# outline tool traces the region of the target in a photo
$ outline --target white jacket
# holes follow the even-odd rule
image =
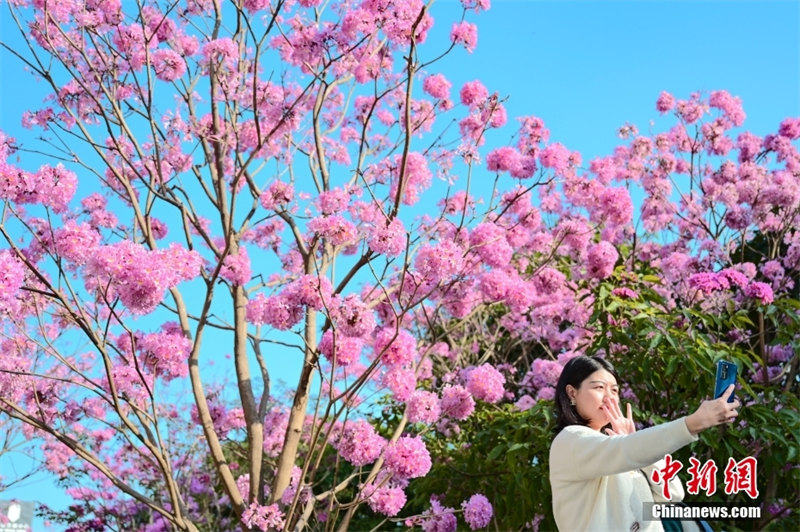
[[[664,502],[661,485],[652,485],[649,480],[652,469],[665,466],[663,456],[699,439],[688,431],[684,417],[673,421],[641,430],[626,436],[609,436],[585,426],[575,425],[566,427],[555,437],[550,449],[550,476],[554,514],[557,526],[561,531],[606,530],[635,531],[664,531],[660,521],[647,521],[643,519],[643,502]],[[676,474],[669,484],[672,501],[682,501],[684,494],[683,487]],[[685,473],[685,466],[678,474]],[[683,522],[685,531],[688,522]]]

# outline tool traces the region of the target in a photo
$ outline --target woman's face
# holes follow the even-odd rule
[[[589,426],[595,430],[599,430],[610,421],[602,408],[604,404],[609,406],[611,401],[619,402],[619,386],[614,376],[605,369],[600,369],[588,376],[577,389],[569,384],[566,389],[568,395],[576,404],[576,409],[581,416],[589,421]]]

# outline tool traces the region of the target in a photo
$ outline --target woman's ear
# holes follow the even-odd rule
[[[574,386],[568,384],[565,388],[568,397],[573,404],[574,404],[575,397],[577,393],[577,391]]]

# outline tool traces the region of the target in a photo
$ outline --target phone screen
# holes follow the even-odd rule
[[[731,384],[735,384],[737,375],[737,368],[736,364],[728,361],[721,360],[717,362],[716,371],[716,377],[714,395],[715,399],[720,397]],[[734,400],[735,391],[727,401],[731,404]]]

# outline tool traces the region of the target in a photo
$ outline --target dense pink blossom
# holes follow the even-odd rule
[[[369,493],[367,500],[369,506],[374,512],[391,517],[398,514],[406,502],[406,495],[403,489],[397,486],[384,486],[375,488],[369,486],[364,490]]]
[[[396,366],[388,369],[383,375],[381,379],[381,384],[387,387],[392,392],[394,397],[397,401],[404,402],[410,398],[416,387],[417,379],[414,370],[404,367]]]
[[[460,91],[460,99],[463,104],[471,108],[476,107],[487,99],[489,94],[485,86],[479,80],[473,80],[475,81],[468,82],[463,85]]]
[[[366,465],[375,461],[383,450],[386,445],[386,440],[377,433],[372,425],[365,420],[359,420],[355,421],[347,421],[338,438],[335,443],[336,449],[343,458],[355,466],[361,466]]]
[[[546,386],[555,386],[562,370],[562,365],[554,361],[542,358],[536,358],[533,363],[530,370],[523,379],[523,383],[529,383],[536,388],[542,388]]]
[[[282,294],[268,297],[260,294],[249,301],[246,308],[246,317],[248,322],[256,324],[267,324],[279,330],[287,330],[299,323],[303,316],[303,306],[293,298]]]
[[[308,229],[314,232],[319,236],[328,240],[332,245],[337,246],[352,244],[356,241],[358,236],[356,227],[352,222],[339,215],[331,215],[316,217],[309,221],[307,225]]]
[[[153,368],[157,374],[162,375],[168,378],[184,377],[188,376],[188,359],[192,344],[191,340],[187,338],[176,322],[168,322],[162,325],[161,332],[144,335],[138,341],[138,347],[144,358],[145,364]]]
[[[477,43],[477,26],[469,22],[463,21],[459,23],[454,23],[450,34],[450,38],[453,43],[463,45],[468,52],[472,53]]]
[[[375,326],[375,321],[373,312],[363,300],[357,294],[351,294],[343,298],[335,297],[331,313],[331,317],[337,328],[337,332],[345,336],[360,337],[372,332]]]
[[[494,367],[490,364],[486,363],[472,369],[469,373],[466,380],[466,388],[473,397],[491,403],[498,403],[503,397],[505,392],[504,387],[506,380],[504,376]]]
[[[491,151],[487,156],[486,161],[488,170],[493,171],[515,171],[522,165],[522,156],[514,147],[504,146]]]
[[[321,214],[328,215],[340,213],[346,209],[350,200],[350,196],[348,192],[342,188],[335,188],[330,190],[321,192],[316,199],[317,204]]]
[[[379,222],[370,232],[368,243],[369,247],[374,251],[389,256],[396,256],[402,253],[406,247],[406,230],[402,222],[399,218],[394,218],[387,224]]]
[[[477,225],[470,235],[470,244],[486,264],[493,267],[501,267],[509,264],[514,251],[505,237],[505,231],[500,227],[495,224],[488,222]]]
[[[422,521],[421,526],[424,532],[455,532],[457,529],[457,519],[455,515],[455,509],[443,506],[434,496],[430,498],[431,508],[422,514]]]
[[[656,103],[656,109],[661,113],[665,113],[673,109],[675,105],[675,98],[669,93],[663,90],[660,94]]]
[[[546,168],[550,168],[558,173],[562,173],[566,171],[570,163],[570,156],[571,154],[568,149],[559,143],[554,143],[549,145],[541,151],[539,158],[541,165]]]
[[[25,277],[25,265],[20,261],[8,250],[0,250],[0,315],[9,315],[18,312],[20,301],[18,300],[20,289],[23,285]]]
[[[454,241],[442,241],[434,245],[425,244],[417,253],[414,264],[416,268],[423,277],[430,280],[446,280],[455,275],[463,268],[463,251]]]
[[[235,42],[227,37],[212,40],[204,45],[201,50],[204,60],[207,64],[218,63],[225,67],[232,69],[236,64],[238,56],[238,48]]]
[[[242,286],[249,282],[251,275],[251,265],[249,255],[244,247],[239,247],[237,253],[231,253],[226,256],[220,269],[220,276],[227,280],[233,284]]]
[[[773,302],[774,298],[774,294],[772,289],[768,284],[761,282],[750,282],[745,289],[745,294],[749,297],[760,300],[761,304],[767,305]]]
[[[730,283],[726,277],[717,273],[709,272],[699,272],[691,275],[688,280],[689,286],[706,294],[708,294],[717,291],[730,289]]]
[[[486,527],[490,523],[493,513],[493,509],[487,498],[481,494],[474,494],[466,501],[462,502],[462,507],[464,510],[464,519],[469,524],[471,529],[475,530]]]
[[[406,205],[415,205],[423,192],[430,187],[432,175],[426,158],[423,154],[416,152],[409,152],[406,158],[404,172],[402,168],[402,156],[399,155],[394,158],[394,162],[390,192],[392,198],[396,197],[401,177],[403,181],[403,186],[401,198],[402,203]]]
[[[320,311],[330,306],[333,289],[330,281],[327,277],[308,274],[301,276],[287,286],[283,293],[289,303],[296,305],[305,305]]]
[[[81,265],[85,264],[100,245],[101,235],[87,223],[78,224],[75,220],[69,220],[60,228],[54,234],[55,251],[61,256],[77,265]]]
[[[247,527],[256,528],[263,531],[276,530],[282,530],[285,525],[284,516],[277,503],[266,506],[261,505],[256,502],[252,502],[242,514],[242,521]]]
[[[292,185],[278,180],[272,182],[260,196],[260,204],[266,209],[271,209],[278,210],[278,208],[282,207],[291,202],[294,196],[294,189]]]
[[[358,361],[360,358],[363,347],[363,341],[359,338],[349,337],[342,334],[334,335],[333,331],[329,329],[324,333],[318,345],[318,350],[333,364],[335,354],[336,365],[346,366]]]
[[[419,422],[430,424],[435,422],[441,414],[441,410],[438,396],[434,393],[422,390],[417,390],[411,396],[406,405],[406,414],[410,422],[414,423]]]
[[[407,365],[413,362],[417,354],[416,340],[412,334],[404,329],[397,330],[391,326],[378,330],[375,337],[374,346],[375,357],[380,357],[382,363],[388,366],[400,366]]]
[[[452,85],[443,74],[433,74],[426,77],[423,81],[423,90],[433,98],[444,100],[450,98],[450,90]]]
[[[615,247],[610,243],[606,241],[602,241],[589,248],[587,255],[587,271],[590,276],[597,279],[602,279],[606,278],[612,274],[619,255]]]
[[[182,56],[171,49],[159,49],[152,54],[152,64],[157,78],[169,82],[174,81],[184,75],[186,71],[186,65]]]
[[[779,135],[793,140],[797,140],[800,136],[800,117],[798,118],[787,118],[780,123],[779,130]]]
[[[385,464],[387,469],[399,478],[416,478],[426,475],[430,469],[432,464],[430,455],[421,437],[417,436],[402,436],[396,441],[387,445],[385,456]]]

